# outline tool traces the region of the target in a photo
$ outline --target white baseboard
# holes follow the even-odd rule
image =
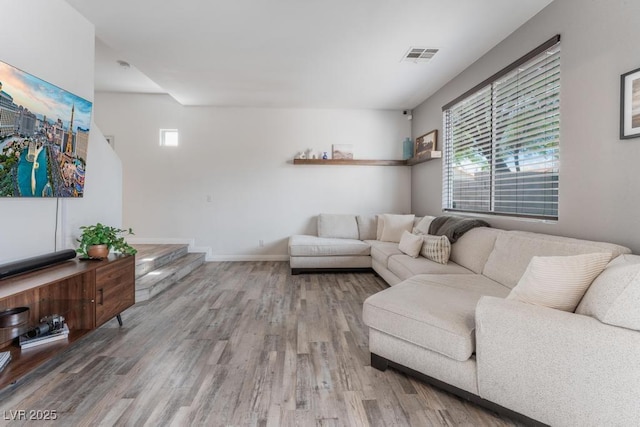
[[[131,244],[186,244],[190,246],[188,247],[193,247],[195,243],[195,239],[183,238],[153,238],[137,237],[134,236],[126,238],[127,242]]]
[[[231,262],[236,261],[289,261],[289,255],[213,255],[211,247],[199,247],[195,246],[195,239],[183,238],[150,238],[130,236],[126,239],[128,243],[133,244],[188,244],[188,252],[193,253],[206,253],[205,261],[210,262],[220,262],[227,261]]]
[[[207,257],[206,261],[220,262],[227,261],[233,262],[234,261],[289,261],[289,255],[212,255],[211,258]]]

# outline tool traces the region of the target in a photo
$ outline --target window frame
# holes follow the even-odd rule
[[[450,135],[451,130],[448,126],[447,113],[450,109],[465,100],[470,100],[474,95],[481,96],[482,91],[489,89],[493,99],[493,93],[493,85],[513,71],[552,48],[560,43],[562,37],[558,34],[491,76],[481,82],[446,104],[442,107],[443,117],[443,152],[443,189],[442,199],[443,211],[448,212],[475,214],[545,220],[550,221],[557,221],[559,211],[554,215],[544,215],[495,211],[495,193],[497,188],[495,180],[495,172],[492,165],[490,184],[490,196],[486,202],[489,206],[488,210],[458,209],[446,205],[452,202],[454,189],[450,169],[451,155],[447,155]],[[496,145],[492,143],[491,150],[491,162],[493,163],[497,154]],[[492,98],[490,109],[492,118],[496,107]],[[559,177],[556,181],[556,191],[558,191]],[[559,201],[559,191],[556,200],[557,206]],[[558,132],[558,154],[559,152],[559,130]],[[559,176],[559,159],[558,161],[558,178]],[[493,134],[490,140],[494,140]],[[558,92],[558,101],[560,96]]]

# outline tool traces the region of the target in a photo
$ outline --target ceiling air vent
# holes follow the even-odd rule
[[[438,49],[430,48],[414,47],[410,47],[403,57],[401,62],[412,62],[416,63],[421,62],[426,62],[430,60],[438,51]]]

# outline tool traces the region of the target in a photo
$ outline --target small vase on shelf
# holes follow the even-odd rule
[[[407,160],[413,157],[413,153],[414,149],[413,142],[411,139],[407,137],[403,142],[403,160]]]
[[[322,158],[323,160],[327,160],[328,158],[327,152],[323,152]]]

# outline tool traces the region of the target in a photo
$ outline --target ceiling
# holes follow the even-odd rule
[[[415,107],[506,37],[553,0],[268,0],[109,0],[65,0],[96,26],[96,91],[159,93],[167,93],[183,105],[329,108],[408,109]],[[402,57],[410,47],[438,48],[439,52],[428,62],[401,62]],[[128,69],[118,65],[116,60],[124,60],[132,65]]]

